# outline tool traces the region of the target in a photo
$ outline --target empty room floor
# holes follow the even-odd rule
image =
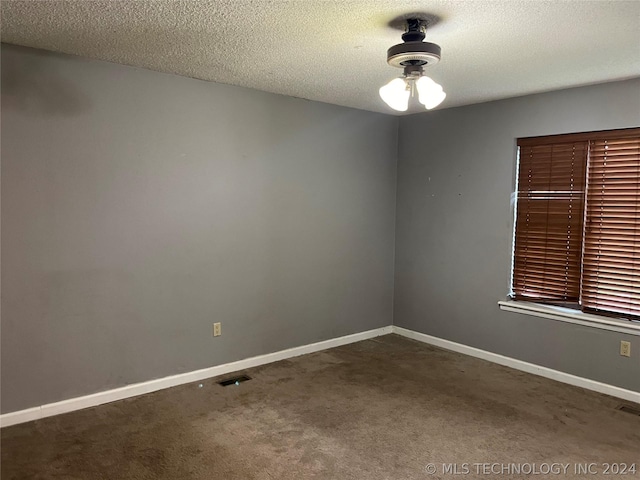
[[[72,413],[1,429],[1,479],[222,479],[374,479],[387,480],[440,478],[531,478],[530,469],[545,473],[545,464],[569,465],[565,472],[534,475],[538,478],[604,478],[605,464],[622,463],[640,465],[640,417],[616,409],[623,401],[389,334],[382,337],[266,365],[242,372],[253,378],[237,386],[221,387],[216,378]],[[591,473],[575,473],[577,467],[589,464]],[[609,478],[640,478],[640,470],[633,475],[605,476]]]

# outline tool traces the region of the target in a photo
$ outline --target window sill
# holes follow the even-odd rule
[[[509,300],[498,302],[500,309],[507,311],[540,317],[606,330],[632,335],[640,336],[640,322],[626,320],[607,317],[586,313],[568,308],[520,301]]]

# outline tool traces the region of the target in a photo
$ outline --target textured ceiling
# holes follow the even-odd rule
[[[411,12],[426,12],[441,19],[427,31],[427,41],[438,43],[443,49],[442,62],[427,69],[427,74],[443,85],[448,96],[439,109],[579,85],[640,76],[640,1],[552,1],[518,0],[489,1],[319,0],[85,0],[73,1],[46,0],[2,1],[2,42],[51,50],[287,95],[385,113],[395,113],[379,99],[378,88],[402,72],[386,64],[386,48],[401,42],[400,31],[388,25],[393,19]]]

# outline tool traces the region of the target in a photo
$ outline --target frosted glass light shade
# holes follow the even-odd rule
[[[380,88],[379,91],[380,96],[385,103],[395,110],[400,111],[406,111],[408,108],[408,104],[410,95],[410,91],[406,82],[403,78],[395,78],[386,85]]]
[[[419,101],[428,109],[432,109],[439,105],[446,98],[446,94],[443,90],[442,86],[438,84],[428,77],[422,75],[416,82],[416,87],[418,91]]]

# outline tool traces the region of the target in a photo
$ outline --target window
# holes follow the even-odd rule
[[[512,297],[519,300],[568,306],[586,311],[640,320],[640,128],[622,130],[518,139],[519,160],[513,265]]]

